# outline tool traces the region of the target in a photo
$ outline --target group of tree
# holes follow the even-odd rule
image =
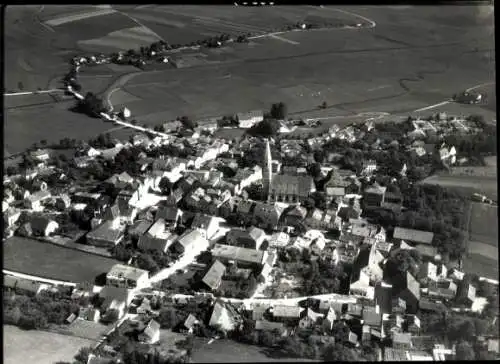
[[[254,125],[248,130],[248,134],[252,136],[268,138],[276,136],[279,132],[280,124],[278,120],[274,118],[264,118],[264,120]]]
[[[285,120],[288,114],[288,112],[286,104],[282,102],[278,102],[280,103],[273,103],[270,110],[269,115],[270,118],[278,120]]]
[[[106,107],[104,105],[103,100],[91,92],[87,92],[83,100],[78,100],[76,105],[74,109],[75,111],[82,112],[88,115],[93,117],[100,118],[100,113],[106,111]]]
[[[72,301],[69,297],[65,297],[59,292],[54,293],[47,291],[43,291],[37,295],[24,294],[19,291],[4,290],[4,323],[15,325],[25,329],[41,329],[46,328],[49,323],[62,325],[71,313],[78,313],[79,309],[78,304]]]

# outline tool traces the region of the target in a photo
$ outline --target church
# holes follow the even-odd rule
[[[308,176],[282,175],[284,174],[273,175],[272,162],[269,140],[267,140],[265,150],[263,168],[262,166],[264,192],[267,197],[268,202],[274,202],[297,203],[303,202],[311,193],[315,192],[315,185],[312,177]]]

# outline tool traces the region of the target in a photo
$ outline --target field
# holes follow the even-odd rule
[[[71,249],[61,247],[48,243],[44,243],[36,240],[18,237],[13,237],[6,240],[3,244],[3,261],[5,269],[17,272],[49,278],[72,282],[79,282],[90,281],[94,282],[95,278],[101,274],[108,272],[111,267],[119,262],[115,260]]]
[[[353,115],[361,112],[380,111],[400,115],[449,99],[452,94],[494,79],[494,62],[490,57],[494,49],[491,7],[452,6],[447,8],[423,7],[256,7],[139,6],[117,6],[114,13],[91,17],[54,26],[50,30],[36,21],[37,17],[44,21],[67,15],[62,13],[52,14],[48,5],[42,12],[34,6],[6,16],[6,88],[15,90],[23,80],[25,89],[45,86],[67,71],[67,58],[82,48],[99,47],[99,51],[126,49],[158,37],[173,43],[183,43],[223,32],[234,34],[250,32],[263,33],[275,27],[306,20],[331,23],[362,23],[375,28],[317,30],[259,37],[248,44],[234,44],[217,50],[200,50],[204,59],[215,64],[204,64],[190,68],[157,70],[131,75],[116,83],[121,71],[109,67],[96,86],[89,82],[88,87],[97,87],[96,93],[106,89],[109,94],[118,87],[110,98],[115,108],[126,104],[140,123],[157,124],[181,115],[196,117],[211,117],[259,108],[267,110],[272,102],[286,101],[293,116],[318,112],[318,105],[326,101],[328,108],[319,112],[324,116]],[[10,111],[6,117],[6,135],[12,149],[22,149],[41,139],[48,139],[56,128],[58,135],[77,138],[100,133],[112,126],[92,120],[87,121],[66,111],[62,105],[57,104],[50,107],[34,107],[39,117],[34,118],[29,108],[16,110],[15,118]],[[466,109],[491,119],[496,104],[492,102],[486,106],[473,106]],[[95,11],[95,7],[87,7],[79,12]],[[40,128],[39,124],[55,126],[50,128]],[[70,8],[69,15],[74,15],[76,9]]]
[[[46,364],[53,364],[60,361],[71,362],[81,347],[92,345],[92,341],[80,338],[42,331],[26,331],[10,325],[4,325],[3,328],[4,337],[3,356],[5,364],[31,363]]]
[[[263,349],[258,347],[227,340],[217,340],[209,344],[207,339],[196,338],[192,356],[192,362],[197,363],[219,363],[242,362],[315,362],[315,360],[287,358],[276,358],[266,355]]]
[[[486,194],[489,198],[497,199],[497,179],[479,176],[456,176],[443,174],[441,175],[433,175],[420,182],[426,184],[437,184],[442,186],[466,191],[472,193],[476,192]]]
[[[74,321],[71,325],[63,326],[57,326],[50,331],[52,332],[72,336],[79,337],[85,339],[91,340],[97,342],[101,339],[103,335],[107,333],[111,328],[100,323],[84,320],[79,319]]]

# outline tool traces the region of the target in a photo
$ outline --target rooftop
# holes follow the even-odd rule
[[[132,280],[136,281],[145,275],[148,276],[148,271],[140,269],[131,266],[120,264],[115,264],[108,273],[106,277],[115,277]]]
[[[217,258],[221,258],[226,259],[246,262],[251,263],[262,264],[264,257],[264,252],[253,249],[249,249],[245,248],[226,245],[216,244],[212,250],[212,255]]]
[[[423,231],[419,230],[396,227],[394,230],[393,237],[394,239],[405,240],[411,242],[423,244],[431,244],[434,236],[432,232]]]

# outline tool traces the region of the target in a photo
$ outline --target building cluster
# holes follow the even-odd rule
[[[55,164],[50,150],[31,151],[34,167],[19,174],[4,177],[4,239],[15,235],[44,239],[67,234],[58,215],[65,214],[78,221],[85,214],[89,219],[89,229],[72,235],[73,240],[92,246],[109,249],[122,245],[131,244],[141,250],[174,256],[181,271],[193,271],[189,283],[201,293],[219,296],[228,292],[238,292],[239,298],[252,297],[259,286],[268,284],[277,263],[278,252],[282,250],[307,250],[314,256],[329,259],[332,265],[342,264],[351,268],[347,295],[300,304],[295,301],[264,304],[233,305],[225,299],[216,299],[207,326],[227,332],[236,330],[241,326],[243,311],[255,321],[255,330],[292,335],[298,330],[312,330],[316,340],[329,343],[336,341],[334,331],[345,326],[343,343],[354,347],[371,342],[384,343],[381,353],[386,360],[445,360],[454,350],[433,344],[423,349],[419,315],[423,312],[441,312],[448,306],[458,304],[472,310],[477,299],[475,286],[462,281],[463,273],[447,269],[433,243],[433,232],[396,227],[390,238],[382,226],[375,225],[362,218],[363,207],[380,207],[401,211],[404,196],[376,183],[363,187],[360,179],[372,176],[378,168],[374,160],[365,160],[360,174],[337,167],[338,154],[328,153],[320,173],[332,172],[324,185],[325,209],[305,208],[304,204],[316,191],[315,182],[304,167],[283,165],[272,153],[271,145],[284,157],[298,157],[307,165],[313,156],[304,152],[304,141],[289,139],[259,141],[250,137],[238,143],[212,137],[217,124],[207,122],[191,131],[182,130],[182,126],[173,122],[163,127],[171,135],[165,138],[136,135],[128,142],[115,141],[113,148],[97,149],[86,145],[79,149],[71,161],[71,168],[85,170],[114,161],[120,150],[133,148],[141,150],[135,166],[98,183],[72,183],[65,189],[48,187],[47,175],[60,182],[69,179]],[[147,316],[141,327],[140,341],[151,343],[159,342],[159,325],[154,319],[154,310],[143,292],[156,282],[148,271],[126,264],[111,268],[98,295],[104,299],[100,307],[82,307],[79,319],[95,321],[115,311],[119,319],[138,314]],[[387,262],[403,250],[417,250],[425,263],[398,276],[387,277]],[[312,152],[334,137],[353,142],[363,137],[364,130],[373,127],[368,123],[362,127],[331,128],[325,135],[307,141]],[[429,121],[415,120],[411,147],[419,157],[429,149],[420,143],[419,135],[446,129]],[[263,159],[253,167],[239,168],[238,162],[254,148],[263,148]],[[239,124],[249,127],[262,119],[261,113],[238,114]],[[458,157],[454,146],[438,148],[442,160],[455,164]],[[178,150],[192,150],[186,158],[152,153],[165,146]],[[11,284],[38,293],[49,286],[27,282]],[[262,198],[253,200],[248,195],[247,189],[256,185],[262,186]],[[440,121],[469,128],[463,120],[440,117]],[[188,331],[201,319],[190,315],[185,325]],[[76,287],[73,295],[92,295],[91,290]],[[194,258],[208,252],[209,259],[203,263],[194,263]],[[167,265],[157,275],[165,274],[163,280],[172,277]]]

